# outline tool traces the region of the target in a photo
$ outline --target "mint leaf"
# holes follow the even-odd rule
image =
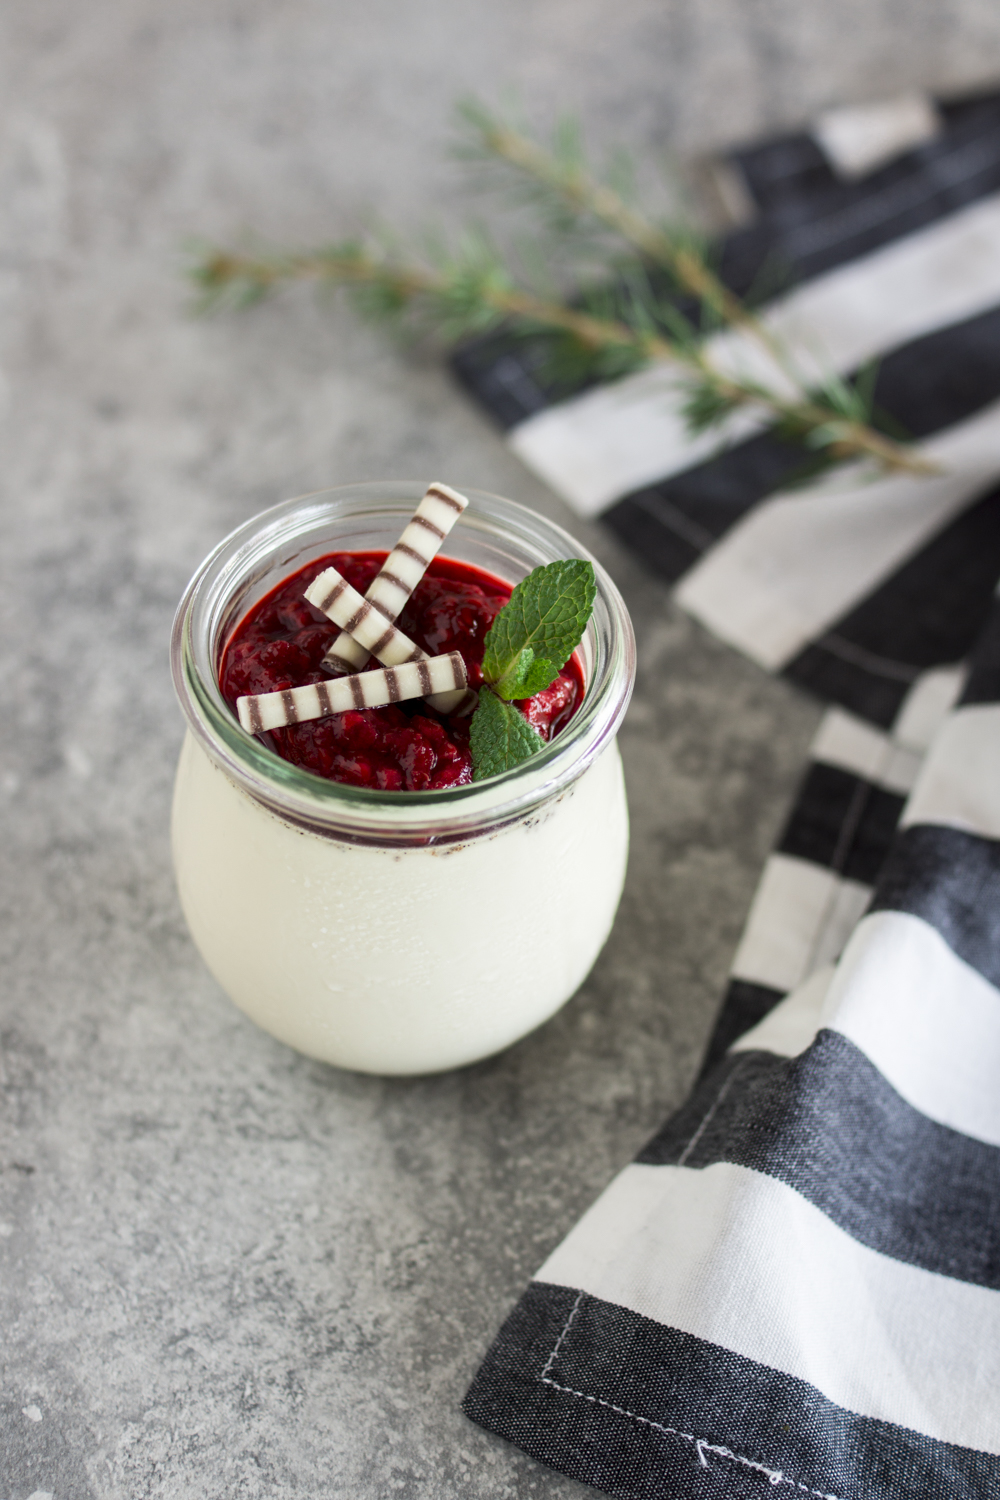
[[[487,687],[481,687],[479,695],[479,703],[472,720],[470,734],[470,747],[473,763],[473,781],[479,781],[511,769],[544,747],[544,741],[516,707],[500,699]]]
[[[592,563],[572,558],[536,568],[514,589],[509,602],[499,611],[486,638],[483,665],[484,676],[502,698],[509,700],[529,697],[547,687],[578,645],[591,612],[597,589]]]
[[[579,643],[597,595],[593,564],[573,558],[537,568],[513,590],[510,600],[498,613],[484,643],[483,672],[487,685],[480,689],[478,706],[471,722],[470,739],[474,782],[510,770],[543,748],[545,742],[513,703],[532,697],[549,686]]]
[[[560,669],[545,657],[537,657],[530,646],[523,649],[513,667],[494,687],[494,691],[505,700],[522,700],[533,696],[550,685]]]

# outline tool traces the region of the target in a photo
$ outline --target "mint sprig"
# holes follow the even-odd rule
[[[470,746],[473,762],[473,779],[478,781],[510,769],[540,750],[545,743],[513,703],[534,696],[550,685],[580,642],[597,594],[593,564],[573,558],[538,567],[515,587],[509,601],[496,616],[485,641],[483,672],[486,684],[480,691],[480,701],[472,720]]]
[[[487,685],[479,689],[479,704],[473,716],[470,737],[470,746],[474,769],[473,780],[480,780],[509,768],[530,757],[544,746],[544,741],[514,704],[501,700]]]

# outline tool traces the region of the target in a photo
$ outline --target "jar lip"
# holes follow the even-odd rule
[[[308,537],[325,544],[325,551],[337,550],[336,523],[409,515],[425,491],[424,482],[392,481],[357,484],[312,492],[283,502],[252,517],[223,539],[195,572],[178,606],[171,635],[171,661],[175,690],[192,732],[213,761],[248,793],[282,817],[332,834],[388,843],[443,842],[518,818],[564,789],[583,772],[615,734],[631,697],[635,663],[634,635],[624,601],[602,565],[559,526],[522,505],[488,493],[465,488],[470,504],[461,521],[466,533],[516,545],[542,562],[578,556],[594,564],[598,596],[585,636],[592,665],[582,706],[550,745],[508,772],[463,786],[404,793],[356,787],[330,781],[282,759],[244,731],[221,694],[216,673],[227,608],[250,577],[274,566],[282,551]]]

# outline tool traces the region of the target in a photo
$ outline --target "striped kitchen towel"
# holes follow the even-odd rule
[[[768,145],[739,158],[761,212],[724,247],[723,268],[761,262],[775,244],[801,280],[770,313],[782,326],[817,329],[843,370],[881,351],[880,400],[941,460],[941,477],[860,483],[844,472],[789,497],[771,494],[796,457],[765,433],[733,432],[724,453],[712,455],[685,439],[666,390],[645,375],[541,405],[514,428],[514,445],[580,508],[599,512],[678,586],[679,600],[731,643],[831,700],[785,833],[762,873],[703,1075],[692,1096],[553,1253],[502,1329],[465,1400],[472,1418],[573,1477],[626,1497],[747,1497],[783,1491],[848,1500],[1000,1498],[1000,606],[994,598],[1000,550],[1000,96],[937,109],[935,136],[859,181],[839,180],[808,136]],[[498,361],[523,360],[501,378],[527,402],[533,377],[526,352],[493,348]],[[491,369],[484,344],[462,357]]]

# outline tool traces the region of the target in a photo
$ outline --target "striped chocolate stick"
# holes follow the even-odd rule
[[[426,654],[389,619],[381,605],[374,600],[363,597],[331,566],[316,577],[305,591],[305,598],[337,624],[360,648],[366,661],[369,654],[374,655],[385,667],[428,660]],[[468,695],[463,692],[436,692],[429,695],[427,701],[442,714],[454,712]]]
[[[377,606],[390,622],[397,618],[448,534],[468,504],[468,499],[445,484],[435,482],[429,486],[411,519],[365,595],[367,600]],[[332,643],[320,664],[324,669],[335,674],[360,670],[367,664],[368,652],[349,632],[343,631]]]
[[[458,652],[434,657],[421,656],[417,660],[322,682],[263,694],[240,696],[236,705],[240,723],[247,732],[255,734],[355,709],[373,708],[438,692],[463,691],[467,684],[465,664]]]

